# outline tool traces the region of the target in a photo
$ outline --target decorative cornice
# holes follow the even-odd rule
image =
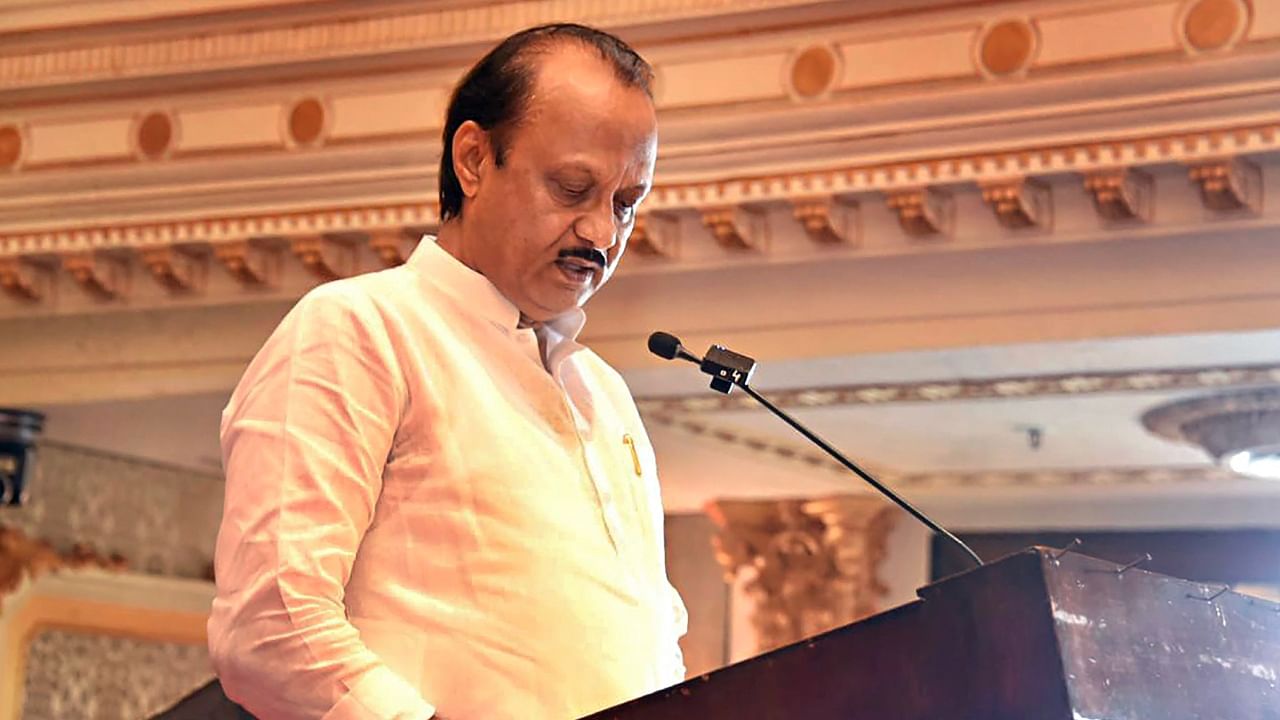
[[[1142,392],[1270,385],[1280,383],[1280,364],[1210,366],[1190,368],[1133,370],[1129,371],[1010,376],[969,380],[942,380],[905,383],[855,384],[769,391],[763,394],[780,407],[801,408],[931,402],[984,399],[1021,399],[1037,397],[1107,393]],[[741,394],[727,395],[701,393],[694,395],[637,398],[637,403],[642,411],[656,416],[714,412],[755,408],[754,401]]]
[[[1258,166],[1244,158],[1212,153],[1233,138],[1240,144],[1277,141],[1280,123],[1163,141],[1134,139],[1126,148],[1106,150],[1093,146],[1043,151],[1016,161],[1040,166],[1047,177],[1000,175],[1003,156],[915,164],[910,171],[868,167],[657,187],[638,224],[637,252],[677,261],[681,242],[690,246],[695,262],[773,259],[798,252],[783,236],[798,229],[777,224],[773,209],[789,204],[800,228],[822,244],[857,255],[861,196],[880,193],[897,213],[906,237],[951,238],[965,218],[956,218],[956,203],[947,184],[917,185],[920,176],[951,177],[950,186],[977,182],[1007,226],[1049,223],[1054,193],[1071,192],[1061,181],[1050,189],[1048,176],[1056,172],[1044,160],[1056,153],[1084,164],[1085,184],[1106,219],[1149,216],[1155,200],[1150,176],[1125,165],[1099,169],[1107,158],[1131,157],[1142,147],[1192,153],[1175,158],[1193,168],[1191,176],[1217,207],[1227,211],[1260,207],[1262,188]],[[73,278],[88,296],[100,302],[126,299],[137,259],[169,295],[190,294],[203,288],[202,254],[214,256],[244,289],[279,288],[288,249],[313,277],[325,281],[362,271],[371,262],[383,266],[407,257],[408,241],[397,249],[388,238],[417,236],[438,226],[438,208],[431,202],[296,210],[0,233],[0,290],[29,307],[45,307],[59,277]],[[922,249],[907,242],[876,244],[875,255],[912,253]],[[698,212],[706,229],[704,237],[679,238],[691,228],[678,218]],[[1084,241],[1110,232],[1109,222],[1074,239]],[[51,283],[43,269],[60,264],[68,273],[53,273]],[[708,253],[703,241],[719,244],[722,254]],[[143,293],[142,302],[163,300],[163,294]],[[1255,213],[1245,213],[1247,219],[1272,221]],[[83,303],[72,294],[67,302]]]
[[[712,229],[719,228],[728,242],[751,235],[751,216],[731,211],[772,202],[809,202],[817,195],[847,202],[852,195],[905,190],[916,196],[926,187],[1005,181],[1012,175],[1027,176],[1075,172],[1086,174],[1085,186],[1101,204],[1119,207],[1105,216],[1121,218],[1140,211],[1149,200],[1149,177],[1120,163],[1122,159],[1135,164],[1216,161],[1237,152],[1257,153],[1280,150],[1280,123],[1222,128],[1185,134],[1016,150],[982,155],[955,156],[778,175],[732,178],[717,181],[657,184],[645,206],[646,213],[701,210]],[[435,202],[407,203],[301,210],[204,218],[177,218],[145,222],[32,230],[11,230],[0,234],[0,256],[52,254],[92,249],[192,242],[238,241],[248,237],[271,237],[438,226],[438,211]]]
[[[435,203],[329,208],[311,211],[293,211],[226,217],[187,219],[38,231],[0,234],[0,256],[56,254],[100,248],[122,248],[181,243],[210,243],[215,245],[252,238],[288,237],[310,234],[329,234],[410,227],[433,227],[439,222]]]
[[[127,568],[127,561],[120,555],[103,556],[85,545],[77,543],[66,553],[59,553],[47,542],[30,538],[21,530],[0,525],[0,598],[17,589],[24,580],[33,579],[41,575],[67,568],[93,567],[111,570],[122,570]]]
[[[705,182],[664,183],[656,186],[645,204],[649,210],[722,206],[727,203],[751,203],[812,197],[816,194],[840,196],[874,192],[917,191],[922,188],[1068,173],[1118,172],[1130,167],[1171,163],[1185,163],[1280,150],[1280,119],[1265,123],[1202,129],[1174,134],[1139,137],[1100,137],[1087,142],[1015,148],[985,153],[925,157],[906,161],[830,168],[779,175],[731,177]]]

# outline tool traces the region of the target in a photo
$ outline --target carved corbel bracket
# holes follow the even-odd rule
[[[661,213],[648,213],[637,216],[628,245],[638,254],[650,257],[673,258],[678,254],[679,242],[679,219],[672,215]]]
[[[1023,229],[1033,227],[1047,230],[1052,227],[1053,208],[1051,190],[1047,185],[1034,179],[1018,178],[999,182],[985,183],[981,186],[983,200],[992,208],[998,222],[1003,226],[1010,229]]]
[[[954,229],[955,211],[954,199],[950,192],[936,188],[916,188],[889,193],[886,199],[887,207],[897,215],[900,226],[908,236],[918,239],[944,239],[950,237]]]
[[[415,233],[406,228],[370,230],[368,244],[377,256],[384,267],[395,267],[405,263],[421,238],[422,233]]]
[[[716,241],[721,247],[732,250],[743,250],[762,251],[767,248],[769,240],[769,229],[766,215],[761,209],[736,206],[705,209],[702,213],[703,223],[711,232]]]
[[[0,289],[6,294],[18,300],[32,303],[41,302],[52,294],[55,281],[55,261],[40,261],[17,256],[0,258]]]
[[[246,288],[265,288],[274,287],[279,284],[283,269],[283,252],[279,244],[248,240],[233,241],[214,245],[214,255],[236,281]]]
[[[1189,168],[1189,179],[1198,186],[1203,205],[1213,212],[1226,212],[1245,211],[1256,213],[1261,212],[1262,196],[1262,175],[1258,166],[1242,158],[1231,158],[1197,165]]]
[[[128,259],[120,254],[101,251],[89,251],[69,254],[63,257],[63,266],[80,287],[88,294],[102,301],[122,299],[128,296],[130,285],[130,270]]]
[[[156,280],[171,294],[184,294],[202,292],[207,285],[208,273],[208,254],[207,250],[192,246],[165,246],[145,248],[140,253],[142,262]]]
[[[797,199],[792,201],[793,215],[813,241],[825,245],[843,245],[855,247],[861,244],[861,229],[859,219],[860,207],[856,201],[829,196]]]
[[[1084,188],[1091,195],[1096,212],[1104,220],[1110,222],[1135,221],[1147,222],[1151,221],[1154,202],[1154,189],[1152,177],[1146,173],[1129,168],[1114,168],[1087,174],[1084,179]]]
[[[307,270],[322,282],[326,282],[349,276],[355,273],[357,264],[355,241],[350,236],[309,235],[290,238],[290,249],[299,259]]]

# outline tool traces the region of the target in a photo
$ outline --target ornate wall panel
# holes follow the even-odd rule
[[[151,717],[212,677],[207,651],[203,646],[163,642],[100,634],[52,629],[36,631],[27,649],[21,718],[25,720],[116,720]]]
[[[222,502],[221,477],[48,442],[42,447],[37,477],[33,483],[30,502],[20,508],[0,507],[0,524],[16,527],[32,537],[41,538],[64,550],[79,542],[104,553],[122,555],[135,572],[202,579],[208,575]]]

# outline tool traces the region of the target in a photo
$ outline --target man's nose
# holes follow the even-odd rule
[[[575,233],[582,239],[587,241],[594,247],[603,251],[609,251],[617,242],[618,230],[617,221],[610,201],[600,204],[590,212],[579,217],[574,225]]]

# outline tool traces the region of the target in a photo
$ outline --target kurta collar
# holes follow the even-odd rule
[[[439,246],[434,235],[424,235],[408,260],[408,266],[437,285],[464,307],[469,309],[509,332],[516,332],[519,328],[520,314],[518,308],[498,290],[496,286],[484,276],[470,268]],[[580,308],[574,308],[544,323],[548,357],[556,356],[559,345],[566,342],[573,346],[585,323],[585,312]]]

